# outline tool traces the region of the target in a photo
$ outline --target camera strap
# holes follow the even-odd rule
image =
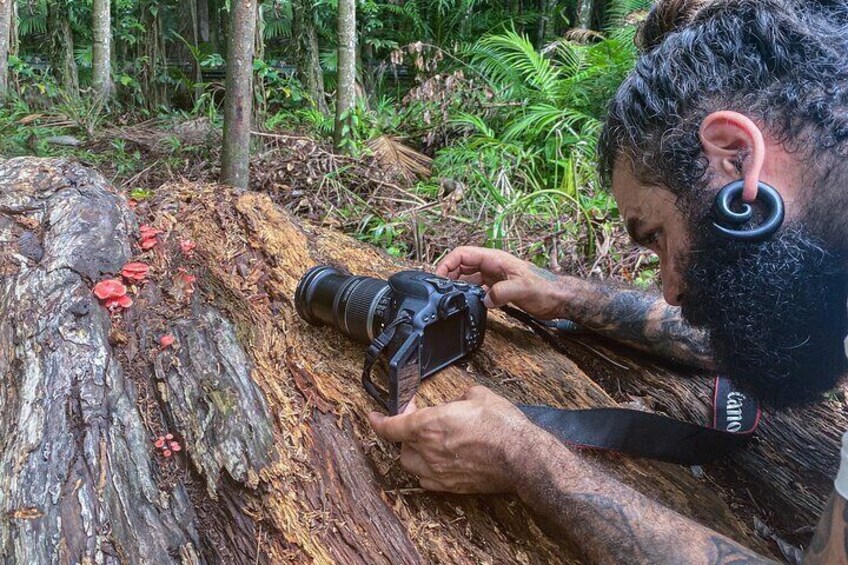
[[[390,404],[389,392],[378,387],[371,378],[372,371],[375,364],[387,346],[391,343],[395,336],[400,325],[409,323],[410,319],[409,315],[403,314],[382,329],[384,330],[371,342],[365,354],[365,358],[361,380],[364,387],[369,394],[373,398],[385,409],[390,410],[389,402]]]
[[[518,406],[530,420],[556,437],[564,443],[575,447],[605,450],[686,465],[704,464],[728,454],[744,446],[752,437],[760,421],[761,411],[756,401],[734,387],[728,378],[716,377],[714,385],[712,426],[703,426],[652,413],[622,408],[604,408],[571,410],[542,406],[522,405]],[[502,309],[510,316],[526,324],[541,338],[560,352],[566,353],[558,338],[547,330],[547,324],[515,308],[506,306]]]

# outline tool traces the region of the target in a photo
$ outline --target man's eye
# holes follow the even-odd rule
[[[651,246],[655,245],[659,242],[660,234],[660,230],[655,230],[648,233],[645,237],[643,241],[645,246]]]

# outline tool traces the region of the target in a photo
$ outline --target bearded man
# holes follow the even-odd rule
[[[437,267],[438,274],[486,285],[489,308],[510,303],[541,319],[568,318],[596,332],[680,362],[720,371],[742,388],[774,407],[812,401],[835,386],[846,370],[848,230],[845,182],[848,178],[848,8],[844,0],[796,1],[788,0],[660,0],[645,20],[638,39],[643,53],[612,102],[599,145],[601,176],[610,183],[621,215],[633,240],[653,250],[660,258],[664,298],[549,273],[501,251],[462,247],[448,254]],[[457,401],[388,417],[375,413],[370,418],[375,431],[391,441],[402,442],[401,464],[418,477],[424,489],[455,492],[513,492],[594,562],[764,563],[757,554],[647,498],[610,477],[525,418],[510,402],[479,386]],[[735,182],[743,186],[741,198],[748,203],[773,186],[785,203],[785,222],[772,236],[760,241],[737,241],[716,231],[713,203],[721,188]],[[848,439],[844,439],[842,467],[807,557],[809,562],[848,562]]]

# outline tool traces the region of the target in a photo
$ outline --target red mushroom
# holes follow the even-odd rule
[[[191,239],[181,240],[180,245],[181,249],[184,255],[188,257],[192,257],[194,249],[196,248],[196,244]]]
[[[125,285],[118,279],[107,279],[97,283],[93,290],[94,293],[99,299],[104,300],[126,295],[127,289]]]
[[[175,340],[175,337],[171,334],[168,334],[161,336],[159,340],[160,344],[163,348],[167,347],[173,344]]]
[[[122,269],[121,273],[125,279],[136,282],[143,282],[149,273],[150,268],[147,264],[139,262],[133,262],[125,265]]]
[[[157,235],[163,233],[161,230],[152,227],[148,225],[143,225],[139,227],[140,237],[141,235],[139,245],[144,250],[152,249],[157,243]]]
[[[105,299],[104,305],[111,310],[116,310],[120,308],[126,308],[130,307],[133,303],[132,299],[127,295],[125,294],[121,296],[112,297]]]
[[[157,448],[163,448],[165,445],[165,439],[163,436],[159,436],[154,442],[154,446]]]

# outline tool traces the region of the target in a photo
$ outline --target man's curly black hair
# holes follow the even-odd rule
[[[754,119],[790,151],[800,151],[817,170],[831,172],[848,138],[848,4],[843,0],[808,2],[796,0],[659,0],[644,22],[636,42],[643,51],[635,67],[612,100],[598,146],[599,167],[602,178],[609,185],[616,160],[623,156],[629,160],[639,181],[665,187],[686,201],[708,182],[708,165],[700,144],[699,125],[708,114],[717,110],[735,110]]]

